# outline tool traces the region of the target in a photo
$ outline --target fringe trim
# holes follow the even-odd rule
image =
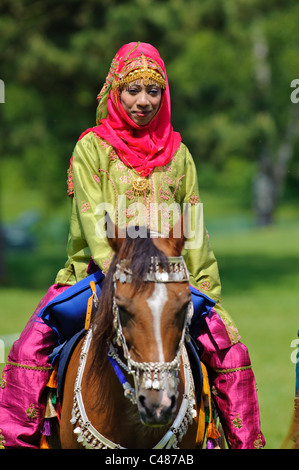
[[[53,370],[53,367],[51,366],[47,367],[37,366],[31,366],[29,365],[12,362],[7,362],[7,365],[11,365],[11,366],[20,368],[24,369],[40,371],[46,371]]]
[[[235,372],[248,370],[252,368],[251,365],[250,366],[246,366],[237,368],[227,369],[215,369],[215,372],[221,374],[225,374]]]

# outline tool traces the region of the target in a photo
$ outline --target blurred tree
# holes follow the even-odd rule
[[[283,193],[286,178],[292,176],[298,189],[298,119],[299,107],[290,101],[290,85],[292,80],[299,76],[299,62],[296,56],[299,45],[299,31],[297,27],[299,8],[295,1],[253,1],[249,0],[220,2],[212,0],[197,3],[197,14],[192,10],[192,18],[200,19],[196,31],[191,28],[183,36],[183,49],[169,65],[168,70],[175,81],[174,102],[180,102],[180,115],[175,117],[179,128],[184,130],[185,137],[195,157],[202,162],[210,162],[217,182],[217,172],[228,177],[222,185],[232,191],[235,178],[226,171],[234,160],[248,161],[247,172],[254,170],[253,192],[251,198],[256,211],[258,225],[272,224],[275,211]],[[249,187],[243,186],[243,199],[248,202],[244,194]],[[246,177],[239,172],[239,177],[246,184]],[[208,179],[207,184],[213,184],[213,179]]]
[[[295,57],[291,55],[291,61],[286,64],[286,56],[289,52],[289,48],[293,48],[291,41],[295,36],[290,35],[287,27],[287,39],[283,28],[283,33],[276,32],[277,36],[281,38],[284,54],[280,56],[277,64],[271,60],[271,52],[269,45],[271,30],[271,22],[263,28],[258,24],[253,31],[253,47],[255,70],[255,75],[257,86],[257,95],[259,99],[259,112],[270,125],[270,131],[263,141],[263,145],[259,155],[258,168],[254,183],[254,201],[257,214],[258,225],[270,225],[273,221],[274,213],[283,191],[283,187],[294,151],[296,140],[298,136],[299,108],[289,99],[288,104],[286,99],[292,92],[286,87],[291,85],[292,77],[288,74],[293,66],[292,61]],[[274,95],[275,89],[283,92],[283,83],[285,87],[283,95],[285,99],[280,109],[279,100]],[[278,64],[282,69],[285,63],[288,73],[284,76],[286,70],[275,70]],[[269,27],[269,39],[264,35]],[[285,22],[286,18],[280,16],[279,21]],[[293,72],[299,74],[299,67]],[[296,45],[299,46],[299,38],[297,37]]]
[[[0,49],[1,77],[5,82],[6,104],[1,106],[1,130],[0,151],[2,158],[14,159],[21,165],[25,184],[34,186],[46,195],[49,204],[58,205],[65,195],[66,171],[73,147],[80,133],[95,122],[95,98],[103,82],[113,56],[123,43],[136,40],[150,42],[158,48],[167,65],[172,95],[173,125],[180,131],[198,166],[201,186],[219,184],[223,190],[231,191],[237,183],[244,188],[239,197],[247,202],[253,169],[257,171],[254,187],[256,207],[259,213],[266,200],[265,191],[260,192],[261,182],[270,171],[279,177],[270,177],[272,188],[276,187],[272,215],[263,221],[270,222],[287,176],[296,194],[299,180],[299,151],[296,113],[290,102],[290,82],[299,76],[298,63],[299,29],[297,25],[299,6],[296,0],[200,0],[87,0],[83,2],[78,0],[2,0],[0,7]]]

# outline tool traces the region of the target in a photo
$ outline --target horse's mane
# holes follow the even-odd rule
[[[160,266],[167,271],[168,263],[167,256],[155,246],[148,230],[146,238],[136,237],[138,238],[125,238],[118,253],[114,255],[113,259],[104,281],[102,291],[100,295],[98,308],[95,313],[92,319],[92,325],[94,329],[93,340],[93,360],[90,372],[95,376],[103,374],[107,359],[107,342],[113,338],[113,314],[112,310],[113,302],[113,277],[118,261],[126,259],[132,273],[132,286],[138,291],[143,284],[143,280],[150,268],[152,257],[158,258]]]

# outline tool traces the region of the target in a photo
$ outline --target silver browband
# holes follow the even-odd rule
[[[163,283],[170,282],[189,282],[189,273],[183,256],[179,256],[177,257],[168,257],[168,270],[162,270],[159,262],[159,258],[155,257],[151,257],[151,263],[149,271],[145,276],[143,280],[146,282],[159,282]],[[128,264],[127,260],[121,260],[116,266],[116,270],[113,276],[113,281],[119,281],[122,283],[131,283],[132,281],[133,274],[129,267],[127,266]]]

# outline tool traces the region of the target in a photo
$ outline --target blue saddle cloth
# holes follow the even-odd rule
[[[90,286],[90,282],[94,281],[96,288],[98,298],[101,292],[103,282],[105,277],[101,270],[89,276],[70,287],[49,302],[46,306],[42,308],[38,315],[53,331],[58,344],[62,344],[73,336],[84,327],[85,318],[88,300],[92,293]],[[209,314],[216,302],[190,285],[190,289],[194,308],[194,312],[190,327],[190,332],[193,337],[197,338],[199,334],[201,324],[204,316]]]
[[[100,296],[103,281],[105,277],[101,270],[100,270],[95,273],[90,275],[84,279],[71,286],[62,293],[53,299],[41,309],[38,315],[52,330],[56,338],[58,344],[64,344],[65,341],[69,339],[84,327],[85,320],[88,301],[92,293],[90,283],[94,281],[98,298]]]

